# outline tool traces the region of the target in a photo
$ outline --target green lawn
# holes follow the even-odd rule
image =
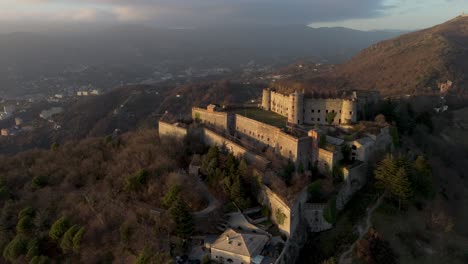
[[[275,112],[266,111],[256,108],[245,108],[243,109],[237,109],[233,111],[237,114],[256,120],[276,127],[281,128],[282,128],[286,127],[287,118],[278,114],[274,113]]]

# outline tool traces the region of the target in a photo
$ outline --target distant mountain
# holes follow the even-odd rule
[[[348,79],[355,85],[367,89],[376,88],[387,94],[393,95],[400,94],[415,94],[430,93],[438,90],[438,84],[453,81],[452,92],[463,93],[468,93],[468,17],[459,17],[437,26],[416,32],[406,34],[397,38],[374,44],[337,69],[339,75]]]
[[[393,37],[397,33],[383,31],[367,32],[341,28],[312,28],[301,25],[277,26],[259,26],[248,28],[226,27],[174,29],[155,28],[138,25],[124,25],[89,31],[63,33],[22,33],[0,34],[0,85],[6,89],[19,89],[19,83],[29,86],[24,82],[32,81],[66,71],[71,72],[97,67],[101,69],[118,69],[111,73],[123,76],[120,81],[126,84],[125,76],[131,75],[133,81],[136,72],[139,78],[150,76],[155,69],[167,68],[186,69],[190,67],[221,67],[241,68],[240,64],[245,64],[253,60],[258,63],[288,63],[300,58],[318,58],[335,63],[344,61],[363,48],[382,39]],[[93,81],[99,85],[99,80],[93,77]],[[80,84],[80,80],[72,80]],[[69,79],[75,77],[67,75]],[[102,79],[109,77],[103,75]]]

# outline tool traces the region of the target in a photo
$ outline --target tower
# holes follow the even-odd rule
[[[289,96],[289,109],[288,122],[294,124],[299,125],[303,123],[303,118],[304,112],[303,108],[305,107],[303,106],[304,100],[304,94],[296,91]]]
[[[357,101],[355,100],[343,100],[342,107],[341,116],[339,122],[341,124],[348,124],[357,122]]]
[[[264,89],[263,88],[262,99],[262,108],[267,111],[270,111],[271,107],[271,90],[268,88]]]

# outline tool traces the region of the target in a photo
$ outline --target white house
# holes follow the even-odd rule
[[[228,229],[209,246],[211,250],[211,258],[219,263],[240,264],[248,264],[255,263],[254,260],[262,259],[261,254],[269,239],[267,235],[262,234],[238,231],[232,229]]]

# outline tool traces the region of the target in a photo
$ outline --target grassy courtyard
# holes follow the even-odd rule
[[[280,115],[273,112],[266,111],[256,108],[241,108],[233,110],[234,113],[253,119],[279,128],[283,128],[286,127],[287,119],[286,117]]]

